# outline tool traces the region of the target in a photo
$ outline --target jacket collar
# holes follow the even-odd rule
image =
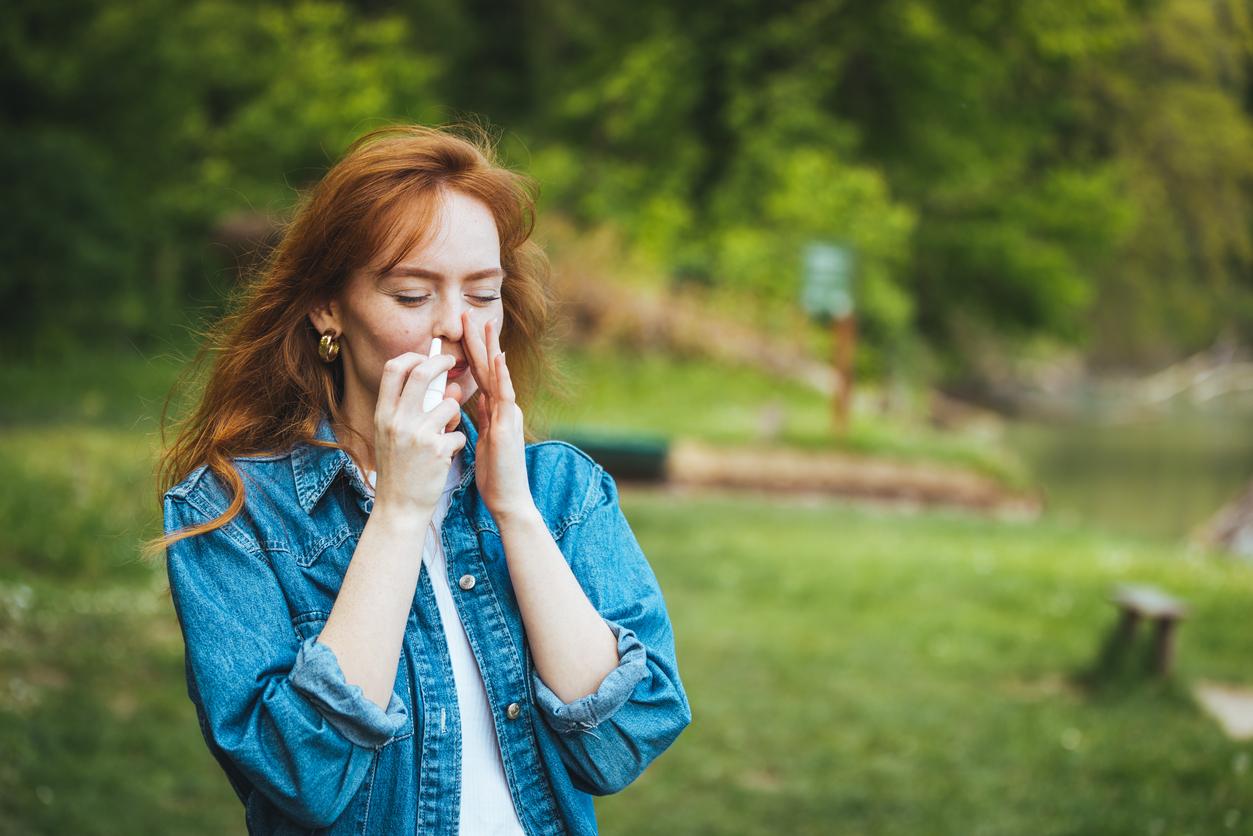
[[[295,445],[290,456],[298,503],[309,514],[340,472],[346,470],[351,474],[350,482],[363,499],[369,495],[358,469],[350,466],[351,459],[344,450],[300,442]],[[466,435],[467,441],[459,453],[463,467],[460,487],[464,487],[473,477],[474,454],[478,433],[466,410],[461,408],[461,423],[455,428]],[[338,443],[327,412],[323,410],[314,439]]]

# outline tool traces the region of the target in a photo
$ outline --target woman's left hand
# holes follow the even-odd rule
[[[516,400],[504,353],[500,349],[499,338],[492,320],[487,321],[482,334],[476,331],[467,312],[463,312],[462,321],[465,347],[479,391],[476,417],[478,436],[475,452],[476,485],[488,509],[499,523],[506,517],[528,513],[534,509],[526,467],[523,413]]]

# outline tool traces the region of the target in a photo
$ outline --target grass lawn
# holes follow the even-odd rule
[[[1191,601],[1196,615],[1181,629],[1178,680],[1202,677],[1248,682],[1253,636],[1246,628],[1253,576],[1248,567],[1051,524],[1024,526],[942,514],[908,516],[828,506],[796,507],[727,499],[685,500],[627,489],[623,503],[665,589],[679,642],[679,657],[695,723],[635,786],[599,802],[604,832],[745,833],[1205,833],[1244,828],[1253,814],[1252,746],[1228,743],[1177,686],[1113,686],[1087,693],[1068,681],[1091,657],[1113,610],[1101,600],[1110,582],[1126,578],[1159,582]],[[53,554],[80,555],[39,565],[21,492],[4,495],[0,515],[7,529],[30,531],[0,547],[0,751],[0,833],[222,833],[238,827],[240,808],[202,744],[182,680],[180,639],[159,575],[132,561],[126,542],[154,519],[128,465],[147,445],[122,431],[73,432],[62,429],[9,432],[0,443],[5,485],[24,484],[59,510],[45,519]],[[86,486],[77,494],[65,489],[74,476]]]
[[[911,517],[838,507],[756,507],[728,499],[672,503],[659,496],[630,495],[624,504],[665,588],[679,642],[679,661],[693,707],[693,727],[633,788],[599,808],[610,833],[659,832],[681,833],[1068,834],[1253,832],[1253,745],[1229,742],[1191,702],[1184,685],[1196,677],[1252,683],[1253,634],[1247,628],[1253,571],[1208,556],[1186,557],[1163,546],[1047,524],[1020,526],[936,513]],[[1102,600],[1111,583],[1125,578],[1160,583],[1192,602],[1194,617],[1182,627],[1176,681],[1164,685],[1124,680],[1085,690],[1071,680],[1092,662],[1114,610]]]
[[[977,434],[944,433],[928,427],[919,416],[885,418],[866,409],[866,401],[858,400],[846,436],[837,439],[832,432],[832,400],[799,383],[777,379],[755,369],[729,367],[693,359],[677,359],[666,355],[595,351],[567,353],[561,362],[572,378],[574,391],[569,399],[550,398],[541,403],[542,414],[555,436],[567,428],[582,432],[643,433],[668,437],[687,437],[718,445],[757,444],[762,412],[775,406],[782,411],[781,429],[772,444],[809,449],[840,450],[901,460],[937,462],[964,467],[987,474],[1012,487],[1024,487],[1030,482],[1023,463],[996,439]],[[870,395],[870,386],[859,389]]]
[[[1187,697],[1186,683],[1205,678],[1253,685],[1253,631],[1248,630],[1253,567],[1052,521],[1016,525],[953,513],[903,514],[831,503],[802,505],[720,497],[683,498],[625,487],[623,506],[662,583],[678,639],[680,666],[695,722],[641,779],[618,796],[597,800],[603,833],[1149,834],[1253,832],[1253,744],[1229,742]],[[0,834],[241,834],[242,809],[204,745],[183,682],[181,638],[164,589],[164,574],[135,561],[135,541],[159,530],[157,506],[148,479],[152,422],[136,417],[130,396],[152,392],[141,369],[132,383],[103,388],[89,415],[71,398],[64,417],[38,398],[6,405],[0,437],[0,724]],[[1111,584],[1124,579],[1159,583],[1190,602],[1194,613],[1181,629],[1176,679],[1166,684],[1124,681],[1086,690],[1071,679],[1092,660],[1115,612],[1103,599]],[[697,419],[651,403],[644,411],[697,425]],[[702,384],[692,383],[687,408],[695,408]],[[590,406],[587,411],[613,417],[614,407]]]

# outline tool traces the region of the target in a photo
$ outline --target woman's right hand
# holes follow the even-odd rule
[[[429,412],[423,412],[424,393],[437,375],[452,368],[456,360],[450,355],[440,354],[435,357],[409,352],[390,359],[384,366],[375,413],[376,509],[384,508],[403,513],[432,514],[445,485],[452,457],[466,444],[467,436],[459,431],[444,432],[460,416],[460,405],[454,397],[446,397]]]

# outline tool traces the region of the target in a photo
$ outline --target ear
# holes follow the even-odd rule
[[[343,331],[340,320],[338,303],[332,299],[319,304],[310,310],[309,319],[318,333],[322,334],[329,330],[341,335]]]

